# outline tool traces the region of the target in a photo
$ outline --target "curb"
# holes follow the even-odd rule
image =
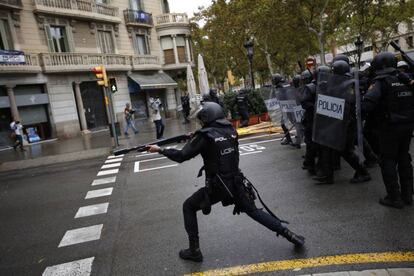
[[[49,165],[83,160],[96,158],[105,156],[109,154],[112,148],[99,148],[85,151],[68,153],[37,158],[33,159],[21,160],[17,161],[5,162],[0,165],[0,172],[5,172],[25,169],[32,168]]]

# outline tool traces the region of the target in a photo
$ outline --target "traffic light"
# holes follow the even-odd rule
[[[114,93],[118,91],[117,86],[116,79],[114,78],[110,78],[109,81],[110,89],[112,93]]]
[[[92,71],[96,76],[98,85],[108,87],[108,80],[105,67],[102,64],[101,66],[97,66],[92,69]]]

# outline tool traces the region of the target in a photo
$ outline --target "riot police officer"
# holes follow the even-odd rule
[[[222,102],[218,96],[218,94],[217,89],[212,88],[212,89],[209,90],[209,94],[203,96],[203,102],[214,102],[218,104],[222,107],[223,107],[223,103]]]
[[[248,126],[249,116],[249,104],[252,105],[249,100],[248,97],[248,90],[244,89],[241,89],[238,94],[232,106],[237,105],[238,111],[241,117],[240,127],[246,127]]]
[[[206,186],[200,189],[187,199],[183,204],[184,222],[189,239],[189,248],[178,252],[182,259],[200,262],[204,260],[199,245],[199,236],[197,218],[197,211],[201,210],[205,214],[209,214],[213,205],[221,201],[224,206],[235,204],[234,213],[245,212],[249,217],[285,238],[297,246],[304,246],[304,238],[293,233],[283,225],[279,219],[256,207],[252,193],[245,185],[245,179],[239,168],[239,154],[237,133],[225,116],[222,108],[217,103],[205,102],[197,115],[202,127],[182,149],[163,149],[153,145],[149,146],[149,152],[158,152],[170,159],[180,163],[193,158],[200,154],[204,160],[204,165],[199,174],[204,170],[206,177]]]
[[[281,126],[284,133],[284,137],[281,144],[284,145],[293,145],[289,130],[286,126],[284,121],[288,119],[282,116],[281,121]],[[274,88],[281,88],[286,87],[291,85],[285,81],[282,76],[278,73],[272,75],[272,84]]]
[[[412,134],[414,127],[414,100],[413,89],[406,84],[404,78],[397,69],[397,62],[394,54],[387,52],[382,52],[375,56],[371,65],[375,71],[376,76],[373,84],[364,98],[362,107],[364,112],[371,112],[378,108],[377,114],[381,123],[379,127],[380,165],[387,195],[380,199],[380,204],[401,209],[404,205],[412,205],[413,200],[412,196],[413,182],[413,168],[411,164],[411,157],[409,151]]]

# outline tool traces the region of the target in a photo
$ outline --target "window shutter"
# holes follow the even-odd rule
[[[56,52],[55,48],[54,47],[53,39],[50,28],[50,25],[45,25],[44,28],[46,36],[46,38],[48,46],[50,52]]]
[[[71,26],[66,26],[65,28],[66,34],[66,38],[67,38],[66,42],[65,42],[68,47],[70,53],[71,52],[75,52],[75,42],[73,36],[73,30]]]
[[[141,10],[144,11],[145,11],[144,2],[143,0],[136,0],[139,1],[139,5]]]

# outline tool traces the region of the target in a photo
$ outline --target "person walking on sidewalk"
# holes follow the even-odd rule
[[[160,112],[162,107],[162,103],[159,97],[157,95],[155,98],[151,97],[150,100],[150,107],[152,110],[152,119],[155,125],[156,129],[156,139],[160,139],[163,138],[164,129],[165,127],[162,120],[161,114]]]
[[[183,112],[184,122],[182,123],[186,124],[190,123],[190,120],[188,118],[190,114],[191,107],[190,106],[190,100],[187,92],[185,95],[181,97],[182,106]]]
[[[20,121],[16,120],[15,120],[10,124],[10,128],[14,131],[14,135],[16,140],[14,145],[13,146],[14,150],[16,150],[19,146],[22,151],[26,151],[25,150],[23,146],[23,126]]]
[[[124,132],[125,136],[128,136],[128,131],[130,127],[133,129],[135,134],[139,133],[138,132],[137,128],[135,126],[133,115],[135,112],[135,110],[131,108],[129,103],[126,103],[126,106],[124,110],[125,122],[125,128]]]

